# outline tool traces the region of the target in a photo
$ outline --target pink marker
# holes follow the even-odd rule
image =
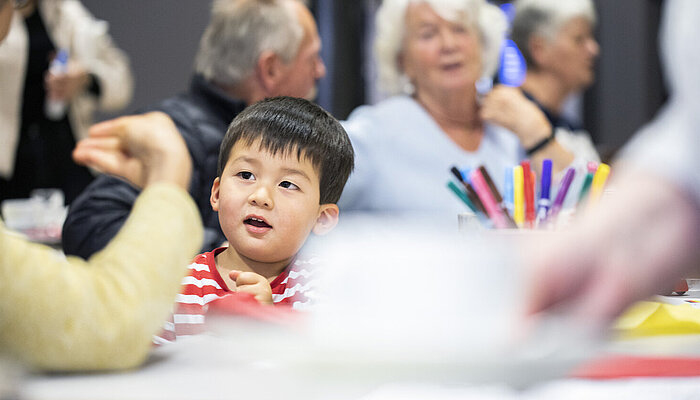
[[[471,182],[475,189],[490,218],[493,222],[495,227],[499,229],[503,229],[508,227],[508,224],[504,214],[492,195],[484,177],[479,169],[474,169],[470,175]]]

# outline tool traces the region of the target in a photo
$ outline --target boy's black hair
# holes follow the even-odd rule
[[[269,151],[273,156],[279,153],[286,155],[296,151],[298,160],[307,156],[320,176],[320,204],[337,203],[347,180],[354,166],[354,152],[347,133],[338,121],[321,107],[303,99],[282,96],[263,100],[248,107],[233,120],[228,129],[220,147],[217,174],[220,178],[234,146],[240,140],[249,145],[259,141],[260,150]]]

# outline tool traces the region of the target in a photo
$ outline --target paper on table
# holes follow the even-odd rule
[[[700,310],[688,304],[680,304],[676,305],[647,301],[636,303],[631,307],[616,321],[615,328],[619,333],[621,338],[631,338],[648,336],[669,335],[700,334]]]

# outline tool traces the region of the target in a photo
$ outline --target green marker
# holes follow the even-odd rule
[[[458,188],[454,182],[450,181],[448,181],[447,186],[450,190],[462,200],[462,202],[466,204],[470,210],[476,214],[477,210],[473,203],[472,203],[463,191]]]

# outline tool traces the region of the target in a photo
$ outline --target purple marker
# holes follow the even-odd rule
[[[544,159],[542,166],[542,173],[540,187],[540,197],[538,201],[538,208],[536,222],[538,224],[545,220],[551,204],[550,195],[550,190],[552,174],[552,159]]]
[[[561,185],[554,202],[549,216],[553,221],[561,209],[570,186],[573,180],[575,173],[575,168],[568,168],[562,181]]]

